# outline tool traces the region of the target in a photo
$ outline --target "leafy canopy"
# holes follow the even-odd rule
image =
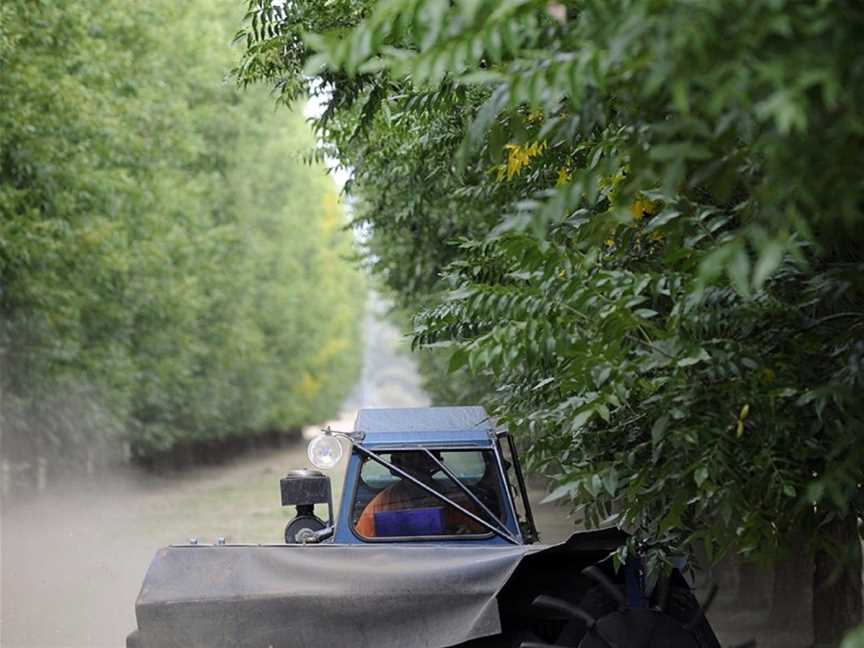
[[[363,283],[347,257],[353,253],[336,190],[320,165],[304,166],[298,157],[315,142],[300,116],[276,116],[266,92],[243,93],[224,78],[235,60],[228,46],[237,11],[210,3],[30,2],[11,0],[0,8],[0,335],[0,389],[3,393],[4,452],[14,460],[57,453],[72,461],[89,454],[115,451],[124,438],[139,456],[149,456],[185,442],[217,441],[321,421],[334,412],[357,375]]]
[[[497,414],[522,432],[532,466],[557,479],[553,498],[569,498],[591,524],[614,515],[653,547],[653,568],[670,552],[704,542],[711,553],[733,545],[744,554],[771,554],[791,528],[806,527],[818,544],[820,525],[862,511],[864,331],[864,286],[861,281],[864,55],[859,44],[864,12],[856,2],[586,0],[570,3],[529,0],[385,0],[370,2],[300,0],[287,5],[251,0],[245,30],[246,56],[236,72],[243,81],[269,80],[286,102],[310,92],[328,106],[316,125],[331,154],[352,170],[357,220],[369,230],[368,262],[415,316],[414,341],[436,358],[447,348],[455,381],[482,389]]]

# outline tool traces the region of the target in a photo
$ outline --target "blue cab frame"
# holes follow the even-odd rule
[[[329,541],[335,544],[370,544],[405,543],[435,545],[490,545],[531,544],[538,539],[515,447],[506,431],[494,429],[483,412],[484,425],[476,425],[465,429],[384,431],[373,428],[363,432],[354,440],[345,475],[345,480],[334,532]],[[502,522],[511,539],[492,533],[463,538],[455,536],[439,537],[401,537],[366,539],[357,534],[354,528],[352,517],[353,504],[360,478],[360,473],[365,457],[375,460],[379,452],[422,450],[483,450],[493,453],[497,470],[497,485],[504,508]],[[502,444],[507,443],[512,461],[514,484],[507,473]],[[526,516],[521,525],[512,493],[517,488]],[[449,408],[422,408],[444,410]]]

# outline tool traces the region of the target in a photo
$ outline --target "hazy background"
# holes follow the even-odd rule
[[[0,643],[5,647],[66,646],[123,646],[127,634],[135,627],[134,602],[148,563],[158,547],[187,541],[193,535],[208,543],[223,535],[230,542],[281,543],[284,524],[292,515],[280,505],[278,479],[287,470],[308,465],[303,442],[288,447],[255,451],[222,465],[196,467],[172,474],[155,475],[132,467],[120,467],[92,478],[49,485],[43,493],[24,493],[2,504],[2,598],[0,602]],[[357,408],[363,406],[424,406],[430,402],[420,387],[416,366],[407,352],[407,339],[384,317],[387,305],[373,295],[364,318],[365,348],[362,378],[346,402],[340,419],[328,422],[335,428],[350,429]],[[545,542],[565,538],[571,527],[559,509],[538,511]],[[341,475],[341,466],[330,473],[335,477]],[[542,491],[535,491],[535,500],[541,499]]]

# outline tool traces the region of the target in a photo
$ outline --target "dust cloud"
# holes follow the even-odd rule
[[[134,599],[155,547],[183,540],[182,530],[171,525],[152,525],[160,509],[168,508],[186,484],[151,478],[142,474],[119,472],[110,476],[102,475],[91,484],[79,483],[53,489],[36,497],[3,504],[2,526],[2,625],[0,631],[2,646],[123,646],[124,636],[134,628]]]

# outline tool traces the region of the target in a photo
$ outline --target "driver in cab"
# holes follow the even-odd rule
[[[398,535],[414,535],[410,533],[400,534],[376,529],[376,516],[380,525],[383,518],[375,514],[402,512],[439,514],[442,529],[431,526],[425,534],[422,530],[417,535],[452,535],[485,533],[485,528],[458,510],[430,494],[414,483],[391,471],[399,479],[375,495],[364,508],[356,524],[356,530],[361,536],[369,538]],[[479,516],[476,505],[454,484],[448,479],[450,486],[446,491],[432,478],[442,469],[424,453],[413,451],[394,453],[391,457],[392,464],[472,513]]]

